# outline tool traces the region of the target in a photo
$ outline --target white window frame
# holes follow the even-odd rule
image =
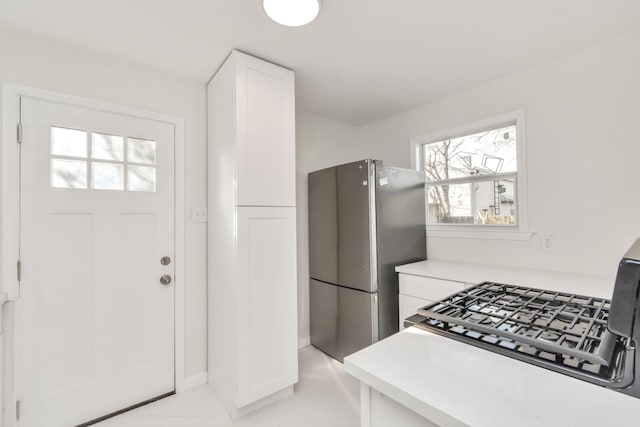
[[[410,139],[411,163],[416,170],[423,170],[422,164],[424,145],[436,142],[515,124],[517,135],[516,147],[517,157],[516,194],[517,221],[516,225],[486,225],[464,224],[427,224],[427,237],[470,238],[510,240],[530,240],[534,233],[528,230],[527,211],[526,137],[525,116],[525,110],[517,110],[511,112],[440,130],[423,135],[415,136]]]

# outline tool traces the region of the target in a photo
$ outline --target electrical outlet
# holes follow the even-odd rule
[[[205,223],[208,221],[208,217],[207,208],[193,208],[191,211],[191,221],[194,223]]]
[[[546,251],[554,251],[555,247],[555,245],[554,236],[550,234],[546,234],[541,237],[541,250]]]

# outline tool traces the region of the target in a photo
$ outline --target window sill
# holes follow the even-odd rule
[[[498,230],[494,229],[490,230],[476,230],[478,229],[468,230],[437,229],[427,227],[427,238],[448,238],[471,239],[503,240],[520,241],[529,241],[535,233],[534,232],[511,230]]]

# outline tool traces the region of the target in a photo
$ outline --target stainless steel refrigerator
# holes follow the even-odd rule
[[[394,266],[426,259],[425,208],[424,175],[418,171],[385,166],[381,161],[363,160],[309,173],[309,252],[311,344],[339,361],[348,355],[398,331],[398,277]]]

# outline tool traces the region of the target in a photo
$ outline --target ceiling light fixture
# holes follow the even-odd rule
[[[318,15],[320,7],[320,0],[263,0],[263,7],[267,15],[275,22],[285,26],[295,27],[305,25],[313,21]]]

